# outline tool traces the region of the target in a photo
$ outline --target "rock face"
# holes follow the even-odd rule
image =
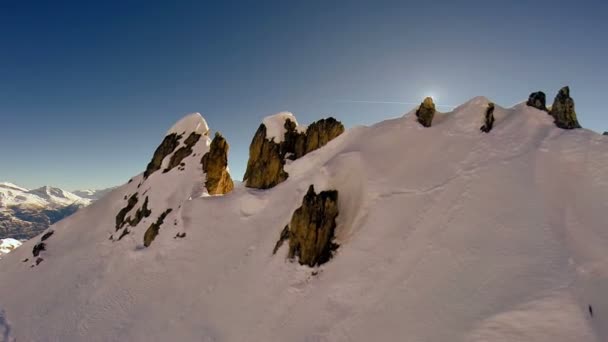
[[[289,240],[289,247],[288,258],[293,259],[297,257],[300,264],[312,267],[325,263],[332,257],[333,253],[338,247],[333,241],[335,235],[336,221],[338,214],[338,192],[334,190],[330,191],[324,191],[316,194],[312,184],[303,199],[302,206],[295,211],[289,225],[285,227],[281,234],[280,238],[275,247],[274,252],[278,250],[284,241]]]
[[[490,102],[486,111],[484,119],[484,125],[479,129],[483,132],[487,133],[491,131],[493,127],[493,124],[495,120],[493,115],[495,108],[495,104]]]
[[[192,132],[184,142],[185,145],[180,148],[172,155],[168,165],[163,172],[164,173],[168,172],[172,169],[180,165],[180,164],[184,159],[192,154],[194,145],[200,140],[201,134],[195,133],[197,132]]]
[[[544,92],[540,91],[530,94],[530,95],[528,100],[526,104],[529,106],[536,108],[543,111],[548,111],[546,107],[546,96]]]
[[[578,122],[575,110],[574,101],[570,96],[569,87],[565,86],[558,93],[551,108],[550,114],[554,117],[556,126],[565,129],[569,129],[582,128]]]
[[[266,189],[271,188],[284,181],[288,178],[288,173],[284,171],[285,159],[295,160],[313,151],[322,147],[345,131],[343,124],[332,117],[314,122],[308,126],[305,132],[298,131],[296,122],[286,118],[284,123],[285,133],[282,141],[278,142],[267,138],[267,127],[262,123],[256,133],[250,146],[250,154],[246,172],[244,178],[246,186],[251,188]]]
[[[606,132],[603,133],[604,136],[608,136],[608,131]]]
[[[286,121],[285,126],[287,132],[285,136],[285,140],[282,146],[282,155],[293,160],[300,158],[305,155],[324,146],[330,141],[342,134],[345,130],[343,124],[332,117],[314,122],[308,126],[305,133],[300,133],[296,131],[295,123],[289,120]]]
[[[261,124],[255,134],[250,147],[248,164],[244,178],[247,187],[261,189],[267,189],[273,187],[287,179],[288,175],[283,169],[284,164],[284,160],[281,156],[281,148],[280,144],[266,139],[266,126]]]
[[[434,103],[432,97],[426,97],[421,104],[416,112],[419,124],[420,123],[425,127],[431,127],[432,121],[436,111]]]
[[[203,170],[206,174],[206,180],[205,185],[209,194],[213,195],[220,194],[225,194],[233,190],[234,186],[233,182],[227,168],[228,164],[228,159],[229,145],[223,136],[218,131],[211,143],[209,152],[203,156],[201,161],[203,168]]]
[[[176,133],[172,133],[166,136],[161,143],[157,148],[154,153],[152,159],[144,172],[144,179],[146,179],[153,173],[161,168],[163,159],[172,153],[179,146],[179,142],[183,135],[179,135]]]
[[[150,225],[150,226],[146,231],[144,235],[144,245],[145,247],[149,247],[158,234],[162,225],[164,222],[164,220],[169,213],[171,213],[172,209],[170,208],[166,210],[158,217],[156,222]]]

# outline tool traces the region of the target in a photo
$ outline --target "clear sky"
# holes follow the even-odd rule
[[[202,112],[212,129],[223,132],[231,146],[230,165],[234,178],[242,178],[251,139],[263,116],[286,110],[294,112],[301,124],[332,115],[350,127],[394,117],[410,110],[412,105],[348,102],[353,101],[418,102],[431,93],[439,104],[459,104],[477,95],[485,95],[504,107],[525,100],[532,91],[545,90],[550,103],[560,86],[570,85],[582,126],[597,131],[608,130],[604,102],[608,93],[608,6],[605,1],[438,1],[214,1],[29,1],[0,1],[0,181],[10,181],[30,188],[48,184],[69,189],[99,188],[120,184],[143,170],[169,126],[189,112]]]

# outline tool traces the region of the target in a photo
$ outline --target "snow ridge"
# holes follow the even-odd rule
[[[200,196],[204,189],[200,158],[208,149],[208,138],[199,141],[184,162],[183,170],[157,171],[144,181],[142,174],[71,217],[54,225],[38,265],[23,262],[42,238],[28,241],[0,261],[2,308],[11,321],[10,330],[17,340],[77,340],[284,341],[515,341],[608,341],[608,297],[608,259],[605,214],[608,210],[608,139],[586,129],[562,131],[545,112],[523,105],[507,108],[496,105],[494,127],[488,134],[479,131],[489,99],[476,98],[448,113],[438,114],[431,127],[421,127],[414,114],[349,130],[322,147],[286,165],[290,177],[278,186],[264,191],[238,186],[226,196]],[[314,269],[285,261],[285,245],[273,257],[272,248],[311,184],[317,191],[338,190],[338,212],[336,232],[337,254],[327,263]],[[142,200],[148,196],[151,215],[140,220],[120,241],[116,241],[115,218],[134,192]],[[142,247],[144,233],[167,209],[171,209],[150,247]],[[185,124],[176,129],[180,134],[191,126]],[[25,297],[36,305],[22,305]],[[135,216],[137,205],[128,215]]]

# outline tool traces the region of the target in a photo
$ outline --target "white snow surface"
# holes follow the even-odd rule
[[[0,256],[1,258],[3,254],[8,254],[8,253],[22,245],[22,243],[18,240],[10,238],[5,238],[7,239],[0,239]]]
[[[209,128],[207,123],[200,113],[191,113],[186,116],[173,125],[167,133],[166,135],[170,134],[175,133],[179,135],[188,132],[197,132],[206,135],[208,134]]]
[[[115,188],[113,186],[112,188],[100,189],[92,189],[76,190],[71,192],[74,194],[82,198],[91,200],[93,201],[98,200],[110,192]]]
[[[439,115],[431,128],[420,127],[413,113],[372,126],[353,128],[323,147],[288,165],[289,179],[271,190],[256,190],[238,186],[230,195],[201,197],[200,154],[209,147],[199,142],[195,147],[197,156],[187,158],[185,171],[156,172],[143,182],[142,175],[54,226],[39,266],[23,263],[39,239],[32,239],[0,261],[0,329],[6,340],[31,341],[527,341],[608,341],[608,231],[604,214],[608,211],[608,138],[585,129],[563,130],[556,128],[548,114],[521,104],[509,109],[496,106],[494,130],[487,134],[479,132],[488,99],[476,98],[448,113]],[[286,261],[287,245],[272,256],[273,246],[311,183],[318,190],[339,190],[338,251],[331,261],[315,270]],[[136,192],[149,197],[152,213],[120,241],[111,241],[116,213],[126,204],[124,197]],[[144,230],[167,208],[172,208],[151,247],[142,248]],[[187,232],[186,238],[175,239],[176,232]]]
[[[280,112],[270,116],[265,117],[262,122],[266,127],[266,139],[279,143],[284,141],[284,136],[286,132],[285,126],[285,121],[290,120],[296,124],[296,128],[300,128],[294,114],[290,112]]]

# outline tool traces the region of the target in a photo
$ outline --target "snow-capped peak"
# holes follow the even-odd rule
[[[192,113],[187,115],[175,123],[169,130],[166,135],[171,135],[169,134],[175,133],[179,135],[190,132],[195,132],[203,135],[207,135],[209,131],[209,128],[207,123],[200,113]]]
[[[298,127],[298,123],[294,114],[290,112],[280,112],[270,116],[265,117],[262,122],[266,128],[266,139],[270,140],[274,140],[274,142],[279,143],[283,141],[286,130],[284,126],[285,125],[285,121],[289,120],[296,124],[296,127]]]
[[[0,182],[0,188],[4,188],[11,189],[19,191],[29,191],[28,189],[24,188],[9,182]]]

